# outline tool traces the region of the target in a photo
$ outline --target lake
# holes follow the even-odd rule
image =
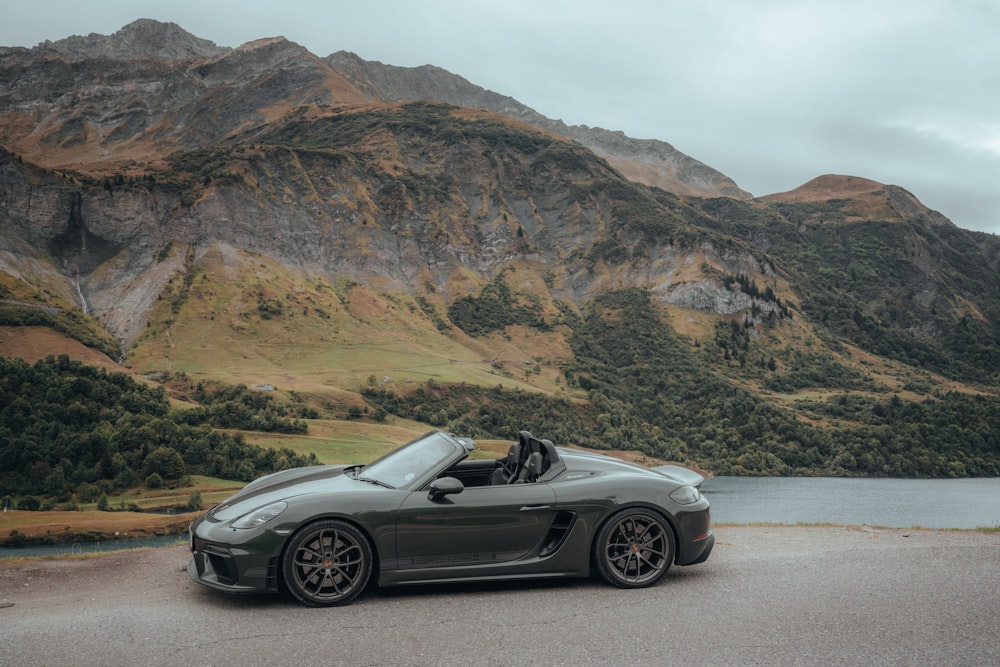
[[[712,520],[716,523],[827,523],[907,528],[912,527],[969,529],[1000,526],[1000,478],[947,479],[828,478],[802,477],[717,477],[706,479],[702,489],[712,505]]]

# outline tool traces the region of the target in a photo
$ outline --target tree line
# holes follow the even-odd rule
[[[64,356],[50,356],[31,365],[20,359],[0,358],[0,464],[0,495],[27,509],[74,500],[93,502],[102,495],[140,484],[179,479],[186,475],[199,474],[248,482],[258,475],[286,468],[317,463],[315,455],[302,456],[289,449],[269,449],[247,443],[241,434],[223,433],[213,429],[222,423],[231,428],[246,428],[260,423],[301,433],[305,422],[276,417],[268,397],[256,404],[245,405],[246,388],[237,389],[224,400],[190,410],[172,410],[164,387],[143,384],[124,374],[88,366]]]

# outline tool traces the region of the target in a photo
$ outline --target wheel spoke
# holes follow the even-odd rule
[[[341,559],[337,559],[336,564],[339,567],[345,567],[357,565],[361,563],[363,559],[360,555],[359,557],[349,560],[345,561]]]
[[[627,579],[637,580],[639,575],[639,563],[634,554],[630,553],[626,559],[625,563],[622,569],[622,575]],[[631,576],[629,571],[633,569],[633,565],[635,569],[635,575]]]
[[[311,545],[304,545],[298,550],[300,554],[308,554],[317,560],[322,560],[323,556],[321,552],[311,547]]]
[[[302,579],[307,579],[312,576],[313,573],[322,569],[322,563],[315,561],[304,561],[296,559],[293,563],[303,571]]]
[[[358,551],[358,559],[361,555],[361,550],[359,545],[352,543],[338,550],[334,550],[333,554],[335,558],[341,558],[345,556],[343,555],[349,553],[352,551]]]
[[[637,571],[640,564],[644,563],[648,566],[647,571],[655,570],[657,569],[657,565],[642,553],[636,554],[637,562]]]
[[[356,582],[357,574],[353,575],[343,569],[343,568],[335,566],[334,570],[341,579],[347,582],[346,590],[349,590]],[[342,592],[340,588],[337,584],[336,577],[331,577],[331,581],[338,593]]]
[[[350,589],[353,582],[348,579],[348,585],[344,587],[339,586],[337,581],[338,577],[331,571],[324,572],[324,582],[329,582],[329,587],[333,588],[336,595],[343,595],[346,591]]]
[[[326,575],[321,568],[313,573],[307,578],[303,580],[302,584],[304,589],[314,595],[318,595],[321,591],[323,587],[323,582]]]
[[[644,559],[652,563],[653,562],[648,560],[650,556],[655,557],[661,560],[665,558],[665,552],[659,549],[653,548],[648,546],[643,548],[640,553],[643,554]]]

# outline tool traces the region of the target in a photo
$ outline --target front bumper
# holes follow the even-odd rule
[[[187,572],[194,581],[207,586],[232,593],[262,593],[279,591],[278,556],[265,553],[255,553],[242,548],[210,542],[198,535],[198,522],[194,522],[189,529],[189,546],[192,552],[192,557],[187,566]]]

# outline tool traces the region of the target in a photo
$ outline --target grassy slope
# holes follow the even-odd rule
[[[482,342],[469,338],[455,328],[441,332],[409,297],[382,293],[348,282],[338,284],[321,277],[293,273],[268,259],[242,253],[235,262],[210,251],[193,270],[190,288],[185,289],[180,278],[174,279],[170,293],[156,304],[149,326],[130,351],[127,364],[138,372],[183,371],[195,379],[208,378],[230,383],[261,384],[350,401],[352,394],[372,380],[403,385],[435,381],[534,388],[521,379],[496,374],[490,363],[500,356],[512,365],[533,360],[499,336]],[[554,375],[533,376],[533,387],[549,390],[544,378],[554,381]],[[537,335],[525,332],[521,335],[537,343]]]
[[[106,355],[48,327],[38,326],[25,327],[0,325],[0,355],[10,358],[21,358],[31,364],[50,355],[65,354],[88,365],[119,372],[126,370]]]

